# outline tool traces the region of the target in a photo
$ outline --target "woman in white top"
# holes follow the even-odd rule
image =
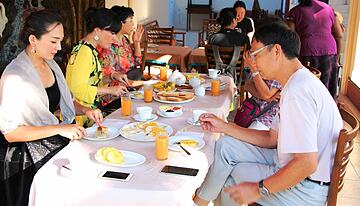
[[[36,171],[48,160],[67,144],[68,140],[81,139],[85,134],[84,128],[73,123],[75,112],[85,114],[99,125],[103,119],[101,111],[84,107],[74,102],[61,70],[53,59],[57,51],[61,49],[61,42],[64,37],[64,29],[62,23],[62,19],[55,11],[43,10],[31,13],[26,19],[20,38],[25,48],[5,69],[0,81],[0,124],[2,148],[5,144],[5,151],[0,153],[0,159],[4,169],[0,173],[0,181],[4,181],[0,189],[1,198],[8,205],[27,205],[29,191],[32,179]],[[62,124],[53,113],[60,107]]]

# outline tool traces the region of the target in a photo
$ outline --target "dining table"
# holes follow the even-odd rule
[[[29,206],[84,205],[90,206],[107,205],[119,205],[136,206],[140,205],[153,206],[165,205],[170,206],[189,206],[193,205],[192,197],[196,190],[202,183],[213,161],[214,149],[216,141],[222,135],[218,133],[212,133],[202,130],[200,126],[189,123],[189,119],[193,118],[193,110],[200,109],[212,113],[225,120],[228,115],[236,88],[231,78],[222,75],[220,79],[225,85],[219,96],[212,96],[210,91],[206,91],[205,96],[196,96],[193,100],[186,103],[167,104],[162,102],[153,101],[147,104],[141,99],[131,99],[131,116],[123,116],[120,108],[105,118],[103,125],[119,129],[135,121],[136,108],[140,106],[151,106],[154,115],[161,105],[177,105],[183,107],[183,115],[176,117],[167,117],[157,116],[156,122],[164,123],[172,127],[173,133],[169,139],[174,138],[173,134],[200,135],[206,145],[198,150],[188,148],[190,155],[181,150],[177,151],[169,150],[167,160],[157,160],[155,153],[155,141],[145,142],[131,140],[120,135],[106,141],[95,141],[84,139],[72,141],[38,170],[33,180],[29,197]],[[98,161],[95,156],[97,151],[104,147],[112,147],[122,150],[134,152],[145,157],[145,161],[139,165],[126,167],[109,165]],[[160,172],[165,165],[193,168],[199,170],[196,176],[187,176]],[[98,178],[103,171],[112,171],[129,173],[134,174],[129,181],[121,181]],[[205,79],[204,85],[207,89],[211,80],[206,75],[202,77]]]
[[[149,44],[147,50],[145,60],[150,61],[164,62],[171,65],[176,65],[174,66],[178,67],[181,72],[186,72],[188,59],[190,54],[192,50],[190,47],[184,46],[175,46],[165,45]]]

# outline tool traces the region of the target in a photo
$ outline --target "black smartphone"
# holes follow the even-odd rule
[[[133,174],[121,172],[111,171],[106,171],[106,170],[102,172],[98,175],[99,178],[110,179],[124,181],[129,181],[130,179],[133,175]]]
[[[166,165],[161,171],[161,172],[168,173],[183,175],[192,176],[196,176],[199,171],[198,169],[182,167]]]

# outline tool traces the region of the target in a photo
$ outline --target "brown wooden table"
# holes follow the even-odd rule
[[[186,72],[187,65],[189,56],[192,50],[190,47],[171,46],[165,45],[157,45],[159,46],[152,47],[148,47],[146,54],[145,60],[150,61],[148,60],[162,61],[166,62],[171,65],[171,64],[176,65],[181,71],[182,72]]]
[[[191,51],[190,56],[189,54],[188,65],[189,71],[191,71],[191,68],[195,68],[198,72],[202,73],[206,73],[208,72],[204,70],[206,70],[207,60],[205,53],[205,51],[204,47],[200,47]]]

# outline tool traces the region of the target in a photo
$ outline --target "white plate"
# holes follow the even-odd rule
[[[94,127],[87,128],[86,131],[87,135],[83,138],[85,139],[93,141],[105,141],[110,140],[116,138],[120,134],[118,129],[114,127],[108,127],[108,136],[105,138],[98,138],[96,135],[97,126],[92,126]]]
[[[198,143],[199,144],[195,147],[181,145],[186,149],[188,149],[189,148],[195,150],[199,150],[205,146],[205,141],[201,138],[197,137],[185,136],[173,136],[169,138],[169,149],[175,151],[183,151],[178,144],[173,144],[176,142],[180,142],[182,140],[189,139],[196,140]]]
[[[134,120],[141,122],[152,121],[153,121],[159,118],[158,117],[156,114],[151,114],[151,118],[149,119],[144,120],[140,119],[140,118],[139,114],[136,114],[133,116]]]
[[[163,113],[159,110],[157,110],[157,114],[163,117],[177,117],[182,115],[183,113],[182,111],[178,112],[174,112],[170,113],[171,112],[165,113]]]
[[[195,98],[195,96],[190,99],[182,101],[176,101],[178,102],[173,101],[161,100],[155,95],[154,96],[154,100],[162,103],[176,104],[180,104],[190,102],[194,100]]]
[[[192,117],[190,118],[189,118],[185,121],[188,123],[195,126],[200,126],[201,125],[199,121],[198,123],[194,125],[194,122]]]
[[[121,128],[120,131],[121,136],[122,136],[127,139],[135,141],[148,142],[155,141],[155,137],[154,137],[150,135],[146,135],[145,131],[143,131],[139,130],[139,132],[132,134],[127,133],[129,132],[123,131],[130,128],[134,128],[135,129],[137,124],[142,124],[139,122],[135,122],[126,125]],[[170,136],[173,132],[173,131],[172,127],[167,124],[157,122],[158,127],[165,127],[167,135]]]
[[[119,167],[131,167],[140,165],[144,163],[146,159],[144,156],[135,152],[127,151],[123,150],[119,150],[124,156],[125,162],[121,164],[117,164],[108,162],[104,160],[95,153],[95,159],[99,162],[103,164]]]
[[[144,99],[144,92],[142,91],[131,91],[130,93],[130,97],[133,99]],[[135,95],[136,94],[138,95]]]

